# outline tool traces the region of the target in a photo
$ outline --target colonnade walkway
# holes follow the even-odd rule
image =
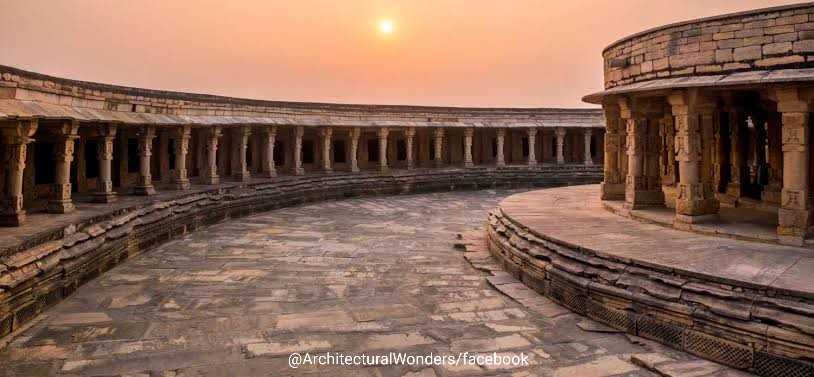
[[[49,310],[0,352],[0,375],[248,375],[286,375],[425,376],[458,375],[577,376],[592,375],[655,376],[635,362],[658,361],[664,370],[739,374],[720,366],[596,324],[535,294],[533,310],[496,291],[487,281],[487,274],[470,266],[454,245],[456,233],[483,228],[488,212],[504,197],[517,191],[486,190],[345,200],[287,208],[224,223],[189,234],[113,268]],[[392,351],[418,355],[457,355],[461,352],[529,355],[529,366],[499,366],[448,365],[440,366],[375,365],[367,367],[302,365],[294,370],[287,365],[290,352],[319,354],[327,351],[353,355],[382,355]]]

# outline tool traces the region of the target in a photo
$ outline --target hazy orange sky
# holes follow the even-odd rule
[[[415,0],[411,1],[323,0],[257,1],[163,0],[115,1],[103,0],[0,0],[0,64],[63,77],[122,85],[274,100],[466,106],[536,107],[591,107],[579,101],[583,95],[603,89],[601,49],[620,38],[652,27],[678,21],[762,7],[788,4],[796,1],[748,0],[578,0],[560,1],[538,0]],[[395,32],[386,36],[377,29],[381,19],[392,19]]]

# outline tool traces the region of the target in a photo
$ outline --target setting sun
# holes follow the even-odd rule
[[[379,25],[379,29],[382,33],[389,34],[393,32],[394,30],[394,25],[392,21],[387,19],[380,21]]]

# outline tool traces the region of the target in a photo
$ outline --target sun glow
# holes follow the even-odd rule
[[[395,28],[394,24],[391,20],[387,19],[383,19],[385,20],[381,20],[379,24],[379,31],[385,34],[389,34],[393,32]]]

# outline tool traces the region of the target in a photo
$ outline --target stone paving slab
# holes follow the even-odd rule
[[[587,248],[598,254],[666,271],[677,271],[706,280],[752,288],[777,290],[795,296],[814,298],[814,254],[810,249],[737,240],[701,235],[685,231],[675,230],[622,217],[604,210],[599,199],[599,187],[595,185],[585,185],[533,191],[512,196],[501,202],[500,207],[504,215],[525,226],[536,235],[551,238],[575,247]]]
[[[457,234],[483,225],[489,211],[510,191],[482,191],[344,200],[283,209],[214,226],[173,241],[113,268],[46,312],[41,320],[13,340],[0,354],[0,376],[77,375],[242,376],[269,375],[442,376],[494,375],[537,376],[597,375],[649,376],[655,373],[633,363],[630,356],[654,352],[620,334],[582,330],[577,324],[584,320],[539,296],[525,295],[529,308],[493,288],[485,272],[469,265],[455,246]],[[323,352],[327,350],[349,354],[383,354],[402,351],[417,355],[457,355],[459,351],[530,355],[529,367],[455,365],[437,366],[376,365],[365,367],[303,365],[296,369],[288,368],[288,352]],[[503,278],[480,247],[481,267],[494,269],[492,279]],[[672,360],[692,360],[677,352],[669,355]]]

